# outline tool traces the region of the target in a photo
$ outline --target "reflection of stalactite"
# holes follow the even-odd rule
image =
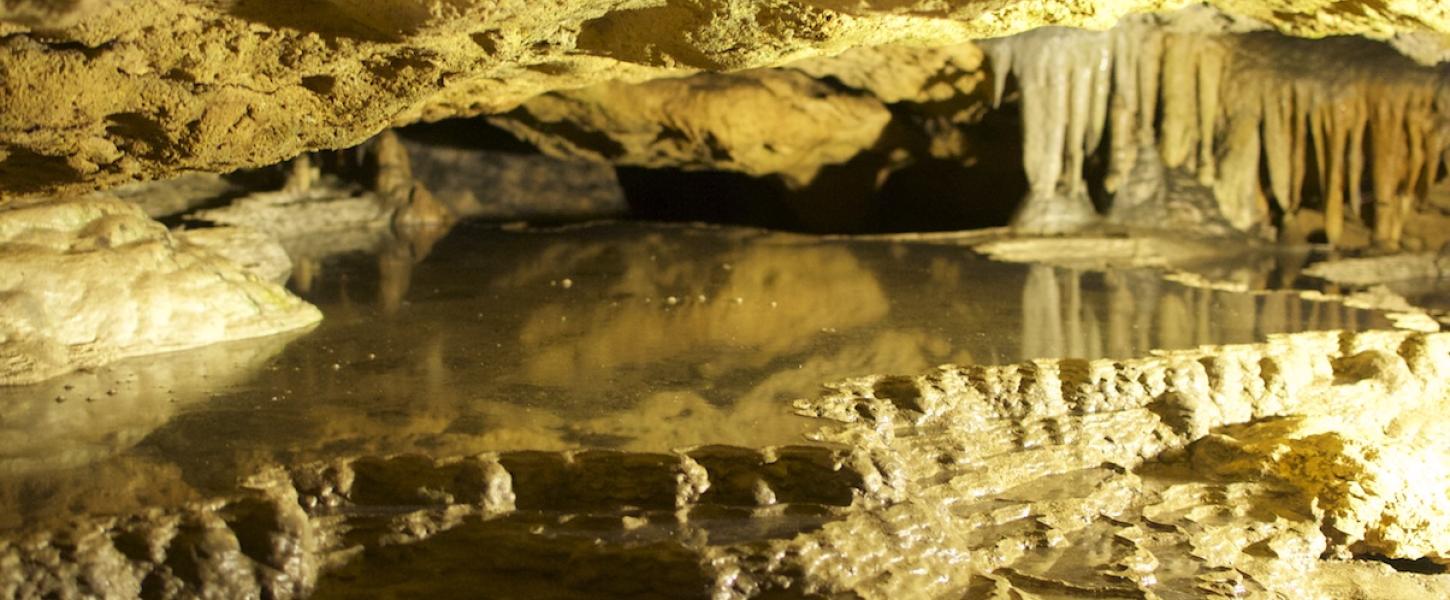
[[[393,315],[398,312],[410,287],[414,261],[413,257],[405,245],[391,244],[377,255],[379,280],[379,306],[384,315]]]
[[[1022,355],[1025,359],[1058,357],[1063,356],[1064,342],[1061,295],[1054,267],[1036,264],[1030,267],[1024,286],[1022,306]]]
[[[1338,303],[1309,301],[1287,292],[1253,293],[1230,292],[1164,282],[1162,273],[1148,269],[1112,271],[1099,274],[1039,265],[1028,267],[1022,294],[1020,359],[1057,358],[1117,358],[1142,356],[1159,349],[1182,349],[1210,345],[1249,343],[1265,340],[1271,334],[1323,329],[1360,330],[1367,327],[1385,327],[1387,321],[1365,321],[1373,315]],[[1097,281],[1102,282],[1102,295],[1098,295]]]
[[[1217,327],[1218,331],[1212,333],[1201,343],[1208,344],[1218,340],[1225,340],[1231,342],[1247,342],[1255,340],[1258,323],[1261,316],[1257,297],[1249,294],[1229,294],[1202,290],[1203,294],[1206,298],[1204,315],[1201,319],[1206,327]]]
[[[291,286],[303,295],[311,293],[315,283],[321,275],[322,271],[321,261],[312,257],[297,257],[292,259],[294,266],[290,278]]]
[[[1152,330],[1156,335],[1156,346],[1161,347],[1182,348],[1195,346],[1195,341],[1192,311],[1186,298],[1181,294],[1169,293],[1159,297],[1156,313],[1157,317]]]
[[[1170,31],[1160,17],[1131,18],[1109,33],[1046,28],[987,43],[999,102],[1009,74],[1014,74],[1022,93],[1024,162],[1031,189],[1016,225],[1035,230],[1062,230],[1092,220],[1083,177],[1084,156],[1095,152],[1105,131],[1110,133],[1106,190],[1116,193],[1114,206],[1161,200],[1162,178],[1148,159],[1192,176],[1216,197],[1217,209],[1234,227],[1249,232],[1267,223],[1270,199],[1290,220],[1303,208],[1307,181],[1321,193],[1326,235],[1334,243],[1343,237],[1346,218],[1368,218],[1361,189],[1368,168],[1373,191],[1373,236],[1380,245],[1398,246],[1407,217],[1438,176],[1450,139],[1450,87],[1439,70],[1419,67],[1386,47],[1362,40],[1305,41],[1264,33],[1241,35]]]
[[[1108,310],[1108,338],[1106,349],[1110,356],[1118,357],[1137,356],[1156,347],[1153,337],[1163,283],[1160,275],[1149,271],[1110,271],[1103,276],[1109,291]]]
[[[392,315],[397,313],[411,285],[412,272],[415,265],[426,258],[438,240],[442,239],[451,230],[450,223],[439,226],[394,227],[393,235],[387,238],[377,255],[379,278],[379,306],[384,314]]]
[[[1042,265],[1034,265],[1029,269],[1023,289],[1022,357],[1026,359],[1067,357],[1082,358],[1095,358],[1103,356],[1105,348],[1101,323],[1094,305],[1083,297],[1082,272],[1072,269],[1058,269]]]

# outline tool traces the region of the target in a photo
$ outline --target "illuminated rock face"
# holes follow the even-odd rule
[[[945,367],[921,377],[869,377],[845,383],[833,395],[797,403],[804,412],[844,423],[821,437],[856,447],[856,464],[876,465],[881,474],[875,493],[885,501],[819,530],[771,547],[777,563],[736,579],[737,588],[770,583],[770,571],[802,569],[807,589],[825,593],[847,591],[866,597],[947,597],[966,589],[1005,594],[1049,587],[1071,598],[1148,591],[1209,597],[1267,594],[1338,597],[1342,577],[1319,558],[1359,554],[1446,561],[1447,475],[1440,461],[1422,462],[1446,453],[1441,415],[1446,409],[1447,339],[1437,334],[1287,335],[1260,346],[1222,347],[1129,361],[1039,361],[1004,367]]]
[[[1103,185],[1113,196],[1113,215],[1124,221],[1165,221],[1167,203],[1195,195],[1189,190],[1167,191],[1174,175],[1213,198],[1211,212],[1242,232],[1262,231],[1270,220],[1271,206],[1292,225],[1312,189],[1327,240],[1337,245],[1347,241],[1346,229],[1371,230],[1375,244],[1397,249],[1416,207],[1424,205],[1442,170],[1450,121],[1450,100],[1444,70],[1419,66],[1379,44],[1349,39],[1302,41],[1265,32],[1232,34],[1229,20],[1187,12],[1168,17],[1133,18],[1107,33],[1045,28],[987,44],[999,98],[1011,74],[1021,90],[1023,106],[1024,162],[1032,190],[1016,216],[1019,228],[1051,232],[1080,228],[1096,221],[1084,177],[1085,158],[1106,144],[1109,164]],[[1201,221],[1180,223],[1186,227],[1212,225]],[[1216,25],[1189,24],[1196,17]]]
[[[601,0],[563,0],[542,3],[421,0],[288,2],[256,0],[217,3],[194,0],[64,2],[31,0],[5,3],[0,16],[0,193],[7,195],[90,189],[193,170],[220,171],[275,163],[308,150],[353,146],[388,125],[455,116],[503,112],[540,93],[611,81],[639,81],[694,73],[774,66],[818,55],[833,55],[855,47],[888,45],[937,47],[1011,34],[1047,24],[1107,29],[1129,13],[1177,9],[1185,2],[1171,0],[965,2],[841,2],[834,0],[688,0],[647,5]],[[1347,34],[1395,40],[1419,57],[1439,58],[1450,23],[1445,6],[1433,0],[1393,3],[1217,0],[1218,8],[1303,36]]]
[[[1232,292],[1176,285],[1155,271],[1030,266],[988,261],[949,244],[807,238],[717,227],[612,224],[553,231],[492,231],[465,223],[401,279],[390,274],[391,251],[327,263],[309,293],[330,317],[309,335],[239,341],[159,359],[136,358],[0,393],[0,566],[0,595],[29,598],[100,589],[121,597],[160,587],[180,596],[443,596],[450,590],[509,589],[527,597],[771,597],[781,590],[880,598],[958,598],[1050,588],[1067,598],[1157,594],[1161,597],[1445,597],[1446,576],[1416,578],[1351,556],[1446,562],[1445,423],[1450,346],[1445,334],[1390,331],[1381,316],[1286,294]],[[1082,244],[1056,253],[1080,258]]]
[[[36,535],[0,537],[0,561],[28,566],[0,573],[0,589],[20,597],[43,597],[94,588],[132,596],[142,585],[163,586],[183,595],[351,596],[363,591],[432,596],[467,586],[622,599],[652,592],[673,597],[753,598],[784,590],[876,598],[1010,597],[1047,589],[1066,599],[1147,594],[1170,597],[1438,598],[1450,587],[1443,577],[1394,573],[1382,565],[1326,559],[1360,556],[1447,560],[1446,424],[1426,417],[1446,410],[1447,339],[1442,334],[1374,333],[1284,335],[1265,344],[1207,348],[1127,361],[1047,360],[1001,366],[947,366],[920,376],[872,376],[839,383],[826,396],[796,403],[799,411],[821,420],[823,446],[706,445],[666,451],[500,451],[445,456],[347,455],[296,464],[262,464],[217,495],[164,460],[130,458],[102,466],[98,480],[42,479],[34,491],[86,507],[88,485],[158,506],[122,519],[104,515],[118,506],[95,501],[95,515],[74,516],[53,504],[21,503],[43,517],[15,525]]]
[[[150,219],[135,205],[101,198],[0,211],[0,306],[0,384],[31,383],[78,368],[94,367],[122,357],[185,349],[226,340],[269,335],[310,325],[321,319],[321,313],[275,284],[262,280],[202,246],[184,241]]]
[[[631,85],[611,84],[548,95],[525,103],[521,109],[493,121],[552,154],[641,167],[678,167],[735,171],[757,176],[779,175],[795,187],[808,184],[823,165],[844,163],[877,143],[891,116],[884,104],[870,96],[839,94],[824,83],[792,70],[762,70],[733,76],[703,75]]]

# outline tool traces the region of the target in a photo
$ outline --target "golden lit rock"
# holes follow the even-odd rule
[[[0,90],[0,177],[5,195],[91,189],[194,170],[220,171],[276,163],[309,150],[353,146],[390,124],[507,111],[535,95],[610,81],[634,82],[691,73],[775,66],[815,55],[836,55],[851,48],[890,45],[937,47],[1011,34],[1047,24],[1106,29],[1128,14],[1181,8],[1182,1],[1064,2],[1053,1],[893,3],[691,1],[639,7],[600,2],[558,2],[524,5],[403,0],[381,4],[337,1],[296,3],[253,0],[222,3],[164,0],[157,2],[11,2],[0,13],[0,67],[7,83]],[[1219,0],[1217,7],[1300,36],[1363,35],[1382,40],[1402,34],[1425,56],[1426,37],[1450,32],[1450,15],[1431,0],[1365,8],[1358,3],[1281,0],[1270,3]],[[67,98],[68,110],[53,110],[56,98]]]
[[[587,0],[0,0],[0,597],[327,598],[333,597],[708,598],[1427,598],[1450,594],[1450,292],[1450,10],[1431,0],[665,0],[633,3]]]
[[[200,246],[177,239],[133,205],[116,200],[94,199],[8,209],[0,213],[0,282],[6,309],[0,312],[0,365],[0,384],[32,383],[79,368],[95,367],[123,357],[185,349],[227,340],[270,335],[312,325],[322,314],[275,284],[264,281]]]

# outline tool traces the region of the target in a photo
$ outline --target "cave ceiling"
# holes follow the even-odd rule
[[[11,198],[102,189],[130,181],[165,178],[189,171],[225,172],[275,163],[311,150],[352,147],[390,126],[462,116],[503,113],[540,94],[610,82],[638,82],[708,71],[734,71],[773,66],[875,46],[946,47],[1052,24],[1105,30],[1127,14],[1178,9],[1190,3],[1160,0],[880,0],[665,1],[555,0],[546,2],[447,0],[328,1],[219,0],[8,0],[0,3],[0,197]],[[1450,46],[1450,9],[1438,1],[1218,0],[1212,3],[1244,28],[1271,27],[1295,36],[1355,35],[1385,40],[1422,63],[1439,61]]]

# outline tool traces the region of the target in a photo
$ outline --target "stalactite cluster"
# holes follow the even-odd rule
[[[1011,74],[1021,92],[1025,163],[1031,191],[1017,217],[1018,226],[1037,231],[1059,231],[1093,221],[1083,170],[1085,158],[1105,149],[1108,166],[1103,188],[1113,194],[1111,215],[1145,203],[1161,202],[1167,177],[1188,176],[1212,194],[1223,217],[1240,231],[1260,231],[1275,221],[1290,223],[1307,207],[1323,212],[1328,241],[1341,244],[1348,222],[1371,228],[1374,243],[1391,249],[1400,245],[1405,224],[1441,174],[1450,137],[1450,77],[1445,69],[1418,66],[1382,45],[1359,39],[1297,40],[1265,32],[1236,34],[1181,27],[1152,18],[1137,18],[1105,33],[1046,28],[987,43],[999,104]]]

